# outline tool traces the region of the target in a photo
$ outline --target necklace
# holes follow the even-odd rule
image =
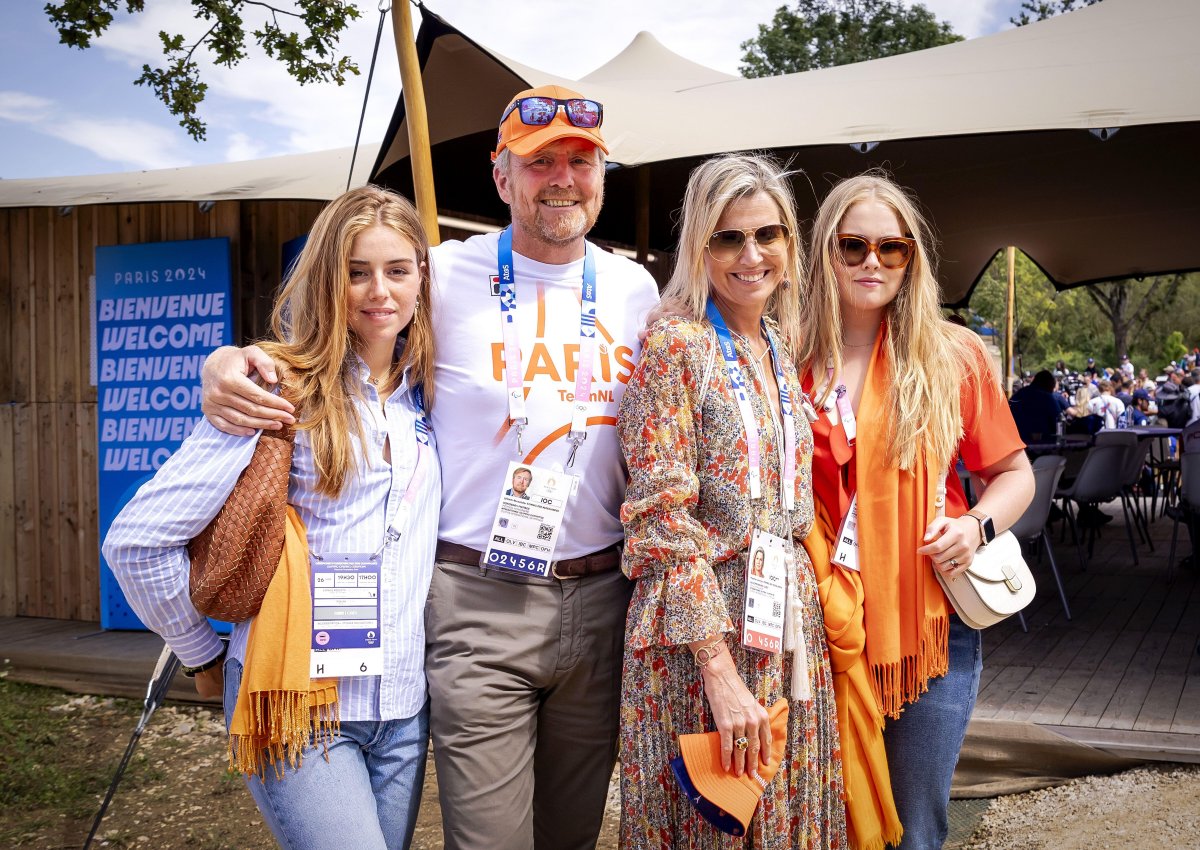
[[[862,348],[869,347],[874,345],[874,339],[869,342],[857,345],[853,344],[843,343],[842,346],[844,348]]]

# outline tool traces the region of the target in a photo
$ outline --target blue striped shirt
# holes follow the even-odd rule
[[[220,653],[219,636],[192,605],[188,596],[189,562],[186,546],[217,514],[252,455],[258,438],[224,435],[204,420],[115,518],[102,549],[133,610],[151,630],[158,632],[186,666],[198,666]],[[381,408],[375,388],[366,381],[370,371],[359,361],[363,397],[355,401],[363,426],[366,463],[355,470],[338,498],[320,494],[307,432],[297,430],[288,497],[306,526],[311,553],[374,553],[384,541],[387,523],[412,479],[417,459],[416,404],[404,382]],[[403,537],[383,550],[381,614],[385,673],[381,676],[340,678],[338,682],[341,720],[384,720],[411,717],[427,699],[424,669],[424,606],[433,567],[440,499],[440,470],[435,454],[429,452]],[[235,625],[229,648],[230,656],[243,661],[249,628],[248,622]],[[357,458],[364,455],[358,437],[350,434]],[[383,448],[390,437],[391,465],[384,460]]]

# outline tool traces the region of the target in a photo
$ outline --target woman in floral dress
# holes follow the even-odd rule
[[[685,198],[677,265],[663,297],[674,316],[653,324],[621,406],[619,431],[631,478],[622,516],[627,530],[623,569],[636,582],[627,622],[621,717],[622,841],[625,848],[841,848],[847,846],[842,777],[832,682],[822,616],[811,565],[799,542],[813,525],[811,466],[813,443],[791,354],[800,306],[793,282],[801,279],[800,249],[788,176],[769,158],[727,155],[708,161],[692,172]],[[725,769],[739,776],[766,763],[771,734],[766,709],[782,697],[791,703],[782,767],[768,785],[744,839],[720,833],[697,813],[677,785],[668,763],[679,754],[678,735],[717,730]],[[785,553],[787,583],[777,599],[789,613],[780,646],[760,637],[758,650],[744,646],[744,615],[763,610],[762,584],[747,591],[751,542],[769,541]]]

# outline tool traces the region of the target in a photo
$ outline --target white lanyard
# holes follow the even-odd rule
[[[850,447],[854,447],[856,436],[856,419],[846,385],[842,383],[832,389],[838,413],[838,418],[845,434],[847,443]],[[825,384],[821,388],[814,391],[814,396],[821,396],[831,387],[833,376],[833,368],[831,363],[827,368]],[[830,403],[827,399],[823,407],[827,413],[831,411]]]
[[[517,438],[516,452],[521,455],[521,437],[528,420],[525,403],[523,362],[515,323],[516,311],[516,295],[511,226],[501,233],[498,245],[499,296],[504,354],[504,366],[508,399],[509,421],[515,427]],[[581,292],[580,343],[570,430],[567,435],[571,448],[566,467],[573,466],[575,455],[585,439],[594,365],[597,284],[594,258],[591,247],[585,243],[585,251]]]
[[[707,317],[717,333],[729,378],[742,419],[747,442],[750,492],[752,501],[761,498],[761,470],[760,437],[757,421],[749,402],[731,333],[715,304],[710,299],[706,309]],[[762,327],[771,351],[779,394],[784,436],[782,494],[785,510],[794,510],[796,437],[791,398],[782,368],[782,362],[772,336],[764,323]]]
[[[430,438],[431,428],[425,414],[423,392],[422,387],[413,387],[413,392],[416,409],[415,434],[417,453],[417,459],[413,473],[401,497],[396,499],[387,521],[383,541],[371,556],[378,557],[389,544],[398,541],[401,537],[416,497],[427,473],[432,447]],[[319,561],[324,559],[318,554],[312,552],[312,557]]]

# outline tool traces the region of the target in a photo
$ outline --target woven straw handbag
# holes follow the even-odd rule
[[[191,562],[189,588],[191,600],[196,609],[207,616],[228,622],[243,622],[257,614],[280,559],[284,543],[288,486],[294,440],[294,430],[286,427],[278,431],[263,431],[249,464],[239,477],[225,505],[205,529],[188,544]]]

